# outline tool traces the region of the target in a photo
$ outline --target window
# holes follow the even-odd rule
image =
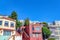
[[[38,37],[38,34],[35,34],[36,37]]]
[[[55,28],[58,30],[60,30],[60,27]]]
[[[38,37],[39,35],[40,34],[33,33],[33,35],[32,33],[33,37]],[[41,34],[40,35],[41,37]]]
[[[3,35],[8,36],[10,36],[11,35],[11,31],[7,30],[4,30],[4,31]]]
[[[32,27],[32,30],[34,30],[34,27]]]
[[[14,27],[14,23],[12,21],[10,26],[13,27]]]
[[[35,37],[35,34],[33,34],[33,37]]]
[[[58,30],[60,30],[60,27],[58,27]]]
[[[39,31],[40,29],[40,27],[36,27],[35,30]]]
[[[10,22],[6,21],[5,22],[4,26],[8,26],[8,23]]]
[[[58,35],[58,32],[55,32],[56,35]]]
[[[0,25],[2,25],[2,21],[0,21]]]
[[[59,40],[59,36],[54,37],[57,39],[55,40]]]
[[[31,37],[34,35],[30,34],[30,38]]]

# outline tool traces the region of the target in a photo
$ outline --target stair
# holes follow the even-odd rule
[[[23,33],[23,40],[29,40],[29,36],[24,30]]]
[[[15,36],[13,35],[11,36],[10,36],[8,40],[15,40]]]

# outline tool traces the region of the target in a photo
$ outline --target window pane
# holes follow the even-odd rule
[[[36,27],[35,30],[39,31],[40,29],[40,27]]]
[[[14,27],[14,23],[11,22],[11,25],[9,26]]]
[[[0,21],[0,25],[2,25],[2,21]]]
[[[11,31],[7,30],[4,30],[4,31],[3,35],[7,35],[7,36],[11,35]]]
[[[34,30],[34,27],[32,27],[32,30]]]
[[[55,28],[58,30],[60,30],[60,27]]]
[[[35,34],[36,37],[38,37],[38,34]]]
[[[54,37],[57,39],[55,40],[59,40],[59,36]]]
[[[60,32],[59,30],[59,34],[60,36]]]
[[[56,35],[58,35],[58,32],[55,32]]]
[[[4,26],[8,26],[8,21],[5,21],[5,22]]]

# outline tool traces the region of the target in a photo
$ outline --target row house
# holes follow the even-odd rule
[[[13,35],[15,35],[15,29],[16,31],[15,25],[15,23],[16,25],[15,20],[12,19],[7,17],[0,16],[0,40],[8,40],[9,37]]]
[[[42,33],[42,29],[43,25],[41,23],[37,23],[35,24],[31,24],[28,26],[23,26],[26,28],[23,28],[22,40],[43,40]]]

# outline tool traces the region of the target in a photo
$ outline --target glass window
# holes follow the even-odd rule
[[[31,37],[34,35],[30,34],[30,38]]]
[[[4,35],[10,36],[11,35],[11,31],[7,30],[4,30],[3,36]]]
[[[36,37],[38,37],[38,34],[35,34]]]
[[[55,32],[56,35],[58,35],[58,32]]]
[[[59,30],[59,34],[60,36],[60,32]]]
[[[57,27],[56,30],[60,30],[60,27]]]
[[[57,39],[55,40],[59,40],[59,36],[54,37]]]
[[[34,27],[32,27],[32,30],[34,30]]]
[[[4,26],[9,26],[8,23],[10,22],[6,21],[5,22]]]
[[[36,27],[35,30],[39,31],[40,29],[40,27]]]
[[[0,21],[0,25],[2,25],[2,21]]]
[[[60,30],[60,26],[58,29]]]
[[[10,26],[13,27],[14,27],[14,23],[12,21]]]
[[[33,37],[38,37],[40,35],[38,34],[33,34],[32,33]]]

